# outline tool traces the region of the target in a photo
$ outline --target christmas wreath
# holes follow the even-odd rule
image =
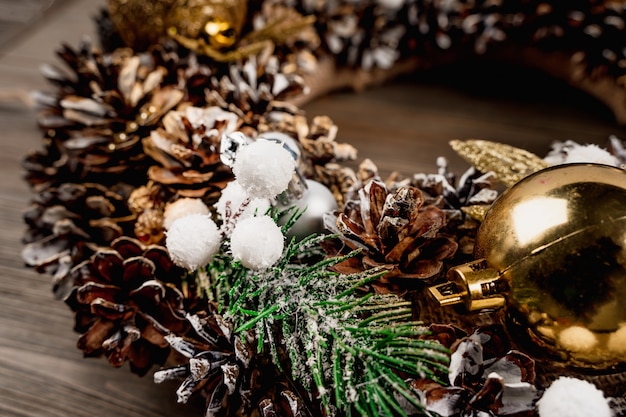
[[[155,382],[180,380],[176,396],[181,403],[198,394],[207,398],[206,416],[412,416],[613,416],[626,414],[626,313],[622,301],[626,295],[626,182],[624,141],[611,136],[607,149],[568,141],[556,143],[544,158],[504,144],[476,140],[452,141],[451,146],[472,165],[465,173],[451,173],[444,158],[437,160],[438,172],[383,178],[372,160],[364,160],[354,170],[345,163],[356,159],[356,149],[340,141],[337,127],[328,116],[308,120],[299,105],[339,87],[360,89],[400,74],[452,61],[471,54],[536,66],[599,98],[610,107],[619,123],[626,123],[626,4],[619,1],[401,1],[163,0],[150,3],[137,0],[112,0],[97,18],[99,44],[64,45],[57,51],[64,67],[46,66],[42,72],[53,88],[37,95],[43,145],[23,159],[25,177],[33,192],[32,205],[24,212],[27,229],[22,257],[29,266],[52,276],[54,295],[74,312],[79,349],[87,356],[103,356],[117,368],[128,363],[132,372],[151,375]]]

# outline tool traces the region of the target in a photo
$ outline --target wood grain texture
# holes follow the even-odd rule
[[[339,141],[352,143],[360,149],[359,159],[369,157],[375,161],[384,174],[396,169],[405,174],[434,170],[436,156],[446,155],[453,167],[462,170],[467,166],[448,148],[448,140],[477,138],[500,141],[523,147],[541,155],[546,153],[552,141],[569,139],[604,144],[610,134],[626,137],[626,130],[613,122],[610,114],[595,102],[570,90],[565,86],[524,70],[469,62],[454,67],[416,75],[358,94],[347,92],[332,94],[306,106],[307,115],[328,114],[339,126]],[[63,303],[54,300],[50,288],[50,279],[25,268],[20,258],[21,236],[24,230],[21,214],[32,195],[21,178],[20,160],[29,150],[40,147],[40,135],[36,129],[34,112],[18,101],[0,101],[0,291],[0,415],[7,417],[27,416],[168,417],[203,415],[202,398],[184,406],[175,403],[175,384],[154,385],[149,377],[140,378],[131,374],[127,368],[113,369],[103,359],[84,359],[75,345],[77,336],[72,329],[72,315]],[[46,87],[37,69],[43,62],[55,62],[54,50],[62,41],[76,45],[83,34],[92,34],[91,18],[102,1],[68,1],[18,39],[0,60],[0,91],[37,89]],[[502,81],[495,80],[501,73],[505,74]]]

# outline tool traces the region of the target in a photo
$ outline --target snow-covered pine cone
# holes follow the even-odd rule
[[[294,417],[311,415],[310,406],[303,397],[299,395],[300,388],[286,379],[286,372],[280,372],[273,363],[269,355],[258,354],[255,350],[254,336],[245,332],[241,333],[234,333],[230,322],[217,312],[217,307],[209,303],[207,310],[197,313],[186,316],[193,329],[184,336],[169,335],[165,337],[170,344],[180,355],[177,363],[156,372],[153,379],[158,383],[170,380],[183,381],[177,390],[178,402],[186,403],[193,394],[203,395],[207,401],[206,415],[276,417],[274,416]]]

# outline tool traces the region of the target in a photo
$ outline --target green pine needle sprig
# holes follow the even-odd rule
[[[204,291],[217,303],[224,318],[232,322],[234,331],[238,333],[253,331],[256,336],[258,353],[270,353],[276,367],[317,397],[326,415],[404,416],[408,413],[401,404],[408,404],[420,413],[428,414],[418,393],[409,386],[406,380],[426,378],[438,382],[448,373],[449,352],[442,344],[424,337],[429,331],[421,323],[414,320],[410,302],[394,295],[377,295],[363,290],[368,284],[385,274],[386,270],[374,269],[351,275],[340,274],[332,270],[333,266],[358,253],[322,259],[310,264],[299,261],[319,252],[321,241],[329,237],[314,234],[300,241],[291,240],[278,263],[273,267],[259,271],[250,270],[224,253],[216,257],[206,270]]]

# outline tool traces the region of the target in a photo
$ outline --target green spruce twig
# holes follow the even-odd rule
[[[256,331],[258,353],[269,353],[278,369],[291,374],[292,379],[316,395],[326,415],[401,416],[407,415],[401,404],[406,403],[428,415],[417,392],[410,387],[406,380],[425,378],[438,382],[448,371],[449,351],[437,342],[423,337],[429,332],[422,324],[412,319],[411,303],[395,295],[377,295],[363,289],[386,273],[385,269],[374,269],[351,275],[345,275],[334,272],[332,267],[353,255],[323,259],[311,265],[299,262],[303,255],[314,251],[324,237],[313,235],[299,242],[292,240],[285,249],[283,257],[274,267],[260,271],[248,270],[238,262],[228,262],[228,256],[216,258],[217,265],[209,265],[208,270],[213,272],[207,282],[213,287],[204,291],[212,294],[219,303],[224,318],[231,321],[236,333]]]

